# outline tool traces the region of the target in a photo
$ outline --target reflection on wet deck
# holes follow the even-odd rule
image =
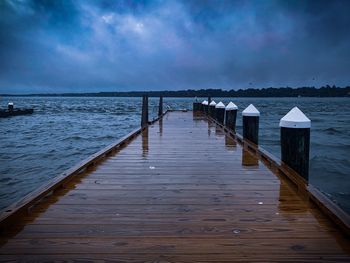
[[[259,162],[258,158],[247,150],[243,148],[242,149],[242,166],[247,167],[257,167],[259,166]]]
[[[169,112],[163,120],[150,126],[124,148],[90,171],[75,179],[64,188],[44,200],[18,223],[6,230],[1,239],[0,260],[80,260],[85,261],[92,260],[169,262],[270,261],[349,261],[349,242],[331,222],[315,207],[299,197],[289,183],[272,173],[265,165],[228,135],[218,126],[199,115],[194,115],[190,112]]]

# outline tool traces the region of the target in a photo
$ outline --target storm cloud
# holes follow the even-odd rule
[[[163,90],[211,88],[236,89],[251,87],[290,86],[318,86],[327,84],[344,86],[350,83],[350,1],[287,1],[145,1],[21,0],[2,0],[0,4],[0,93],[77,92],[144,90]]]

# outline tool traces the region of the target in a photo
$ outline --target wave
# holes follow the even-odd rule
[[[335,134],[340,134],[343,132],[335,128],[327,128],[325,129],[321,129],[321,131],[323,131],[327,133],[332,135]]]

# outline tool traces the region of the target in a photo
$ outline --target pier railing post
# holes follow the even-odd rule
[[[230,129],[234,132],[236,131],[236,122],[238,107],[232,102],[231,102],[226,106],[225,111],[226,111],[225,116],[225,126]]]
[[[225,109],[225,105],[221,102],[217,103],[219,104],[216,104],[215,108],[216,114],[215,118],[219,123],[224,124]]]
[[[285,115],[280,121],[281,149],[281,160],[295,171],[302,177],[307,181],[309,176],[309,162],[310,140],[310,135],[311,121],[304,114],[299,108],[295,107]]]
[[[143,95],[142,108],[141,125],[141,127],[144,127],[148,125],[148,95]]]
[[[159,117],[162,116],[163,112],[163,96],[160,96],[159,98],[159,102],[158,115]]]
[[[203,103],[200,102],[199,105],[199,111],[203,113],[204,111],[204,107]]]
[[[259,137],[259,119],[260,113],[255,107],[252,103],[242,112],[243,118],[243,138],[248,140],[258,145]]]
[[[197,99],[197,97],[193,103],[193,111],[200,111],[201,105],[201,104]]]
[[[208,102],[207,106],[208,105],[206,114],[209,116],[210,114],[210,110],[209,106],[212,100],[211,101],[211,96],[208,96],[207,104]]]
[[[216,113],[216,112],[215,108],[216,104],[214,100],[210,102],[209,107],[209,116],[215,119]]]
[[[205,114],[208,114],[208,101],[206,100],[205,99],[202,103],[202,109]]]

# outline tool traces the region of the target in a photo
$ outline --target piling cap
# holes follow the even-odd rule
[[[205,99],[202,103],[202,105],[208,105],[208,101],[206,100]]]
[[[309,128],[311,127],[311,123],[310,119],[305,116],[305,114],[297,107],[295,107],[289,111],[283,118],[281,118],[279,126],[281,127],[290,128]]]
[[[221,102],[217,103],[219,104],[215,104],[217,105],[214,107],[219,108],[225,109],[225,105]]]
[[[253,104],[250,104],[247,108],[243,110],[242,115],[245,116],[260,116],[260,113]]]
[[[226,106],[226,110],[236,110],[239,108],[232,102],[231,102]]]
[[[212,103],[208,104],[211,106],[215,106],[216,104],[214,100],[210,102]]]
[[[9,102],[8,104],[9,106],[13,106],[15,104],[13,102]]]

